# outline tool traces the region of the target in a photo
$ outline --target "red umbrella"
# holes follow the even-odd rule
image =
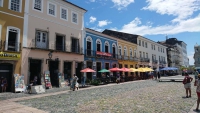
[[[96,72],[96,71],[89,68],[86,68],[80,71],[81,72]]]
[[[127,68],[122,68],[120,69],[124,72],[129,72],[131,70]]]
[[[112,68],[108,70],[112,71],[123,71],[121,69],[117,68]]]

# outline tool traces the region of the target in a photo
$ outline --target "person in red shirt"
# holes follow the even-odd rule
[[[185,77],[183,81],[184,87],[186,91],[186,98],[191,97],[191,83],[193,79],[194,78],[190,77],[188,73],[185,73]],[[189,95],[188,97],[188,93],[189,91]]]

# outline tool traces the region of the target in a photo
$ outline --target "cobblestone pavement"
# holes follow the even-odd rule
[[[114,113],[134,113],[132,112],[141,113],[166,113],[186,113],[190,111],[194,104],[196,100],[196,95],[194,87],[192,83],[192,98],[185,98],[185,90],[183,86],[182,82],[158,82],[154,80],[148,80],[144,81],[131,82],[122,84],[114,85],[110,85],[106,87],[91,88],[84,90],[74,91],[70,91],[63,94],[38,98],[27,100],[18,101],[18,103],[31,107],[33,107],[47,112],[56,113]]]

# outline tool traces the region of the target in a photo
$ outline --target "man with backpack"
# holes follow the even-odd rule
[[[190,77],[188,73],[185,73],[185,77],[183,81],[184,87],[186,91],[186,98],[192,97],[191,96],[191,83],[193,79],[194,78]],[[189,95],[188,97],[188,93],[189,91]]]

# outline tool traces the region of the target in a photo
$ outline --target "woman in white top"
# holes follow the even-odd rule
[[[197,86],[196,91],[198,99],[197,100],[197,104],[196,111],[199,111],[199,107],[200,99],[200,73],[198,76],[198,79],[195,80],[195,82],[194,86]]]

